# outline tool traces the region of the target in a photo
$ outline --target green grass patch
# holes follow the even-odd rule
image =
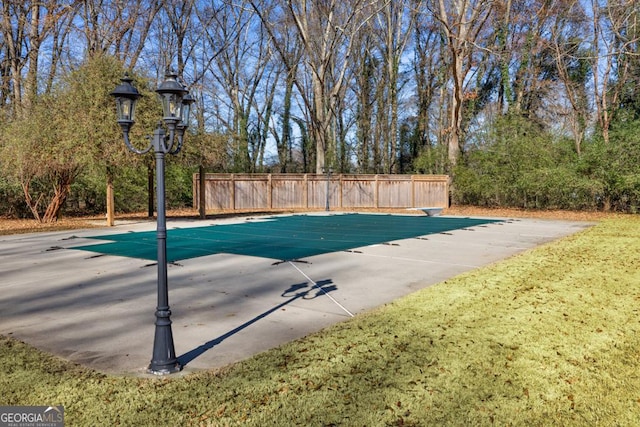
[[[8,338],[0,338],[0,405],[63,405],[68,426],[122,425],[129,426],[168,425],[255,425],[371,426],[392,425],[585,425],[640,426],[640,218],[605,220],[593,228],[493,265],[457,277],[330,328],[220,370],[160,379],[105,375],[67,363]]]

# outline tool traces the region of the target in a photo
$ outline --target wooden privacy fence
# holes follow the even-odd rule
[[[328,200],[330,208],[402,208],[435,207],[444,208],[448,206],[448,175],[362,175],[332,174],[328,180],[327,175],[313,174],[212,174],[206,173],[205,178],[205,208],[219,210],[284,209],[316,209],[325,208]],[[199,209],[199,174],[193,174],[193,206]]]

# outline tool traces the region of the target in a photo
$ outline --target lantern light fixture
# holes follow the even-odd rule
[[[166,236],[165,154],[176,154],[181,150],[185,131],[188,126],[191,103],[195,102],[184,85],[178,82],[176,73],[167,72],[165,78],[156,91],[163,106],[163,123],[169,131],[168,134],[160,121],[157,126],[146,147],[141,149],[130,142],[129,132],[135,121],[135,112],[136,102],[142,96],[132,84],[132,80],[126,73],[121,82],[111,93],[116,102],[117,120],[121,127],[126,148],[137,154],[144,154],[153,149],[155,153],[156,163],[157,220],[157,300],[154,343],[152,358],[148,369],[150,373],[161,375],[179,372],[182,368],[175,353],[171,323],[171,311],[169,306],[168,293]]]

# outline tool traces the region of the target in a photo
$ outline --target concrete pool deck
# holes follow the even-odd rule
[[[308,334],[464,272],[481,267],[587,228],[594,223],[556,220],[492,218],[500,221],[466,228],[312,256],[300,260],[278,262],[268,258],[223,253],[181,260],[169,265],[168,278],[176,355],[185,367],[184,372],[222,367]],[[151,358],[153,342],[156,299],[156,267],[153,261],[75,250],[71,248],[96,243],[91,237],[145,231],[155,231],[155,221],[123,224],[108,228],[0,236],[0,334],[13,337],[48,352],[100,371],[121,374],[144,374]],[[262,217],[213,220],[168,219],[168,229],[259,221]]]

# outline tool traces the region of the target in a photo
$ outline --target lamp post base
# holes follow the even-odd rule
[[[153,353],[147,372],[158,375],[162,375],[174,373],[179,371],[183,368],[178,361],[175,352],[170,319],[171,312],[167,306],[156,310],[156,326],[155,331]],[[166,286],[163,288],[166,290]]]
[[[167,375],[172,374],[178,372],[182,370],[182,366],[177,362],[175,362],[175,364],[167,366],[162,367],[162,368],[157,367],[153,368],[151,364],[147,369],[147,373],[161,376],[162,375]]]

